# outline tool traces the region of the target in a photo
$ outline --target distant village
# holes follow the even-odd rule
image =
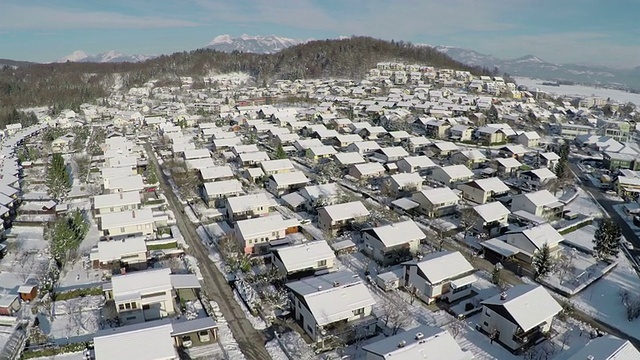
[[[425,359],[593,359],[640,359],[640,292],[640,240],[640,152],[633,109],[610,98],[557,96],[516,85],[503,77],[475,76],[469,72],[384,61],[369,71],[365,79],[320,79],[280,80],[259,86],[247,74],[213,74],[204,78],[205,88],[194,89],[194,78],[182,77],[180,87],[161,86],[157,80],[127,90],[117,83],[110,96],[54,115],[46,108],[32,108],[40,121],[34,126],[9,125],[0,133],[0,214],[5,221],[0,251],[0,358],[129,359]]]

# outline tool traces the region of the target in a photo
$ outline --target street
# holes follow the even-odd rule
[[[271,358],[264,346],[265,340],[247,319],[243,310],[236,301],[224,275],[219,271],[209,258],[209,250],[201,241],[194,226],[183,212],[184,207],[176,197],[149,143],[144,146],[151,162],[152,161],[157,170],[159,182],[176,217],[177,225],[190,248],[186,252],[196,258],[203,276],[203,292],[211,299],[217,302],[240,349],[247,359],[263,360]]]

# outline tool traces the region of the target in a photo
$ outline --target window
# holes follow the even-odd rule
[[[126,309],[129,310],[131,309],[131,304],[130,303],[126,303],[125,306]]]
[[[309,325],[307,325],[307,330],[311,333],[313,334],[314,333],[312,327]]]
[[[114,207],[110,207],[110,211],[113,212],[114,211]]]
[[[146,304],[142,306],[143,311],[144,310],[148,310],[150,309],[150,305]]]
[[[353,315],[355,316],[359,315],[363,315],[364,313],[364,308],[360,308],[360,309],[353,310]]]
[[[124,304],[119,304],[118,306],[119,310],[124,310]]]
[[[137,309],[137,303],[134,302],[132,303],[131,304],[132,309]]]
[[[142,225],[137,225],[137,230],[142,230]]]
[[[327,264],[327,260],[321,260],[317,262],[317,266],[320,267],[326,266]]]
[[[486,322],[483,322],[484,326],[488,326],[487,327],[490,325]]]
[[[492,316],[491,315],[489,310],[487,308],[485,311],[485,315],[488,317]]]
[[[125,228],[123,227],[121,227],[120,230],[121,233],[124,233],[125,232]]]

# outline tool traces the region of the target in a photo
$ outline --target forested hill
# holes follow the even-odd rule
[[[284,79],[334,77],[362,78],[366,71],[382,61],[401,61],[471,71],[477,74],[487,73],[486,69],[467,66],[430,47],[418,46],[402,42],[391,42],[365,37],[354,37],[345,39],[314,41],[288,48],[274,54],[226,53],[203,49],[166,55],[139,63],[81,63],[39,64],[16,68],[6,67],[0,71],[0,127],[4,127],[9,113],[15,108],[46,105],[57,109],[74,108],[83,103],[105,95],[114,83],[114,73],[120,76],[125,87],[140,85],[151,79],[158,79],[170,82],[177,81],[179,76],[192,76],[197,77],[216,71],[221,73],[239,71],[245,72],[256,78],[258,82]]]

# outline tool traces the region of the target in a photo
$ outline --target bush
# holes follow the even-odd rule
[[[28,350],[24,351],[21,355],[21,359],[30,359],[44,357],[54,357],[60,354],[77,352],[85,350],[91,344],[87,342],[82,343],[68,344],[63,346],[47,348],[39,350]]]
[[[147,250],[151,251],[156,250],[174,249],[177,248],[177,242],[171,242],[169,243],[157,244],[147,245]]]
[[[470,311],[474,309],[475,307],[473,303],[469,302],[465,304],[465,311]]]
[[[102,295],[103,293],[102,288],[91,287],[93,288],[83,288],[54,294],[54,301],[61,301],[70,299],[75,298],[89,296]]]

